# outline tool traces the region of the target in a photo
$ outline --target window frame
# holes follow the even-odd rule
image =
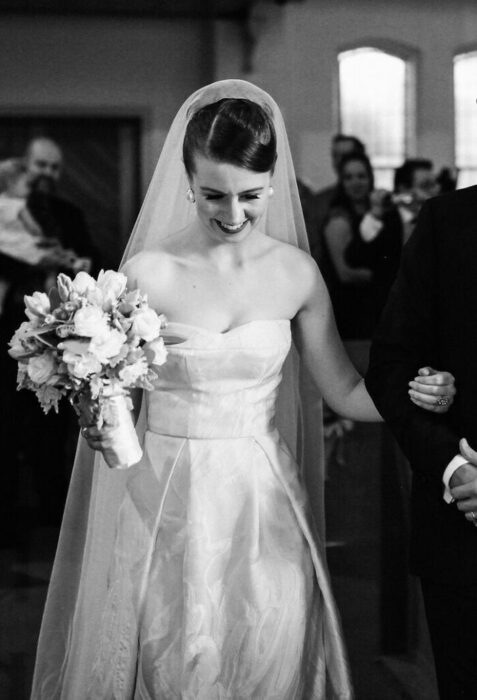
[[[477,60],[477,44],[474,43],[470,45],[466,45],[455,51],[452,58],[453,67],[452,70],[452,85],[453,101],[452,99],[454,128],[453,132],[454,156],[453,160],[457,175],[457,188],[466,187],[477,183],[477,157],[474,165],[468,166],[463,166],[458,163],[458,139],[457,135],[458,125],[457,103],[456,94],[456,81],[455,70],[457,61],[466,57],[473,57]],[[467,182],[465,178],[463,183],[461,176],[462,172],[467,173],[474,173],[475,175],[471,182]],[[477,103],[475,106],[477,116]]]
[[[401,60],[405,62],[404,107],[404,154],[403,159],[416,156],[418,107],[417,92],[419,53],[414,47],[403,43],[373,38],[353,42],[340,45],[336,51],[335,72],[333,83],[333,122],[335,126],[335,133],[342,133],[342,123],[339,58],[343,53],[360,49],[376,50]],[[388,167],[376,166],[371,156],[372,163],[379,185],[379,172],[389,172],[394,168]],[[360,134],[353,134],[360,138]]]

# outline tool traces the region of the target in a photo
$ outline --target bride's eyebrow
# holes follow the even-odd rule
[[[208,192],[216,194],[227,194],[219,190],[209,187],[200,187],[200,191],[206,193],[204,192]],[[264,187],[258,187],[254,188],[242,191],[238,194],[250,194],[257,193],[263,191]]]

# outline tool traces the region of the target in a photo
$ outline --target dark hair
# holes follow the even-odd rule
[[[403,164],[395,170],[394,179],[394,190],[398,192],[400,188],[408,189],[412,188],[414,175],[415,171],[422,169],[425,170],[433,170],[433,164],[432,160],[424,158],[410,158],[405,160]]]
[[[338,174],[339,178],[335,194],[330,205],[330,217],[337,211],[346,211],[354,221],[356,214],[353,205],[347,194],[343,185],[343,173],[346,166],[349,162],[359,162],[363,164],[365,168],[370,181],[370,193],[374,187],[374,175],[371,163],[368,157],[364,154],[354,152],[345,155],[340,161],[339,165]]]
[[[356,161],[362,163],[366,170],[368,177],[370,181],[370,192],[374,187],[374,174],[371,162],[367,155],[365,153],[354,152],[347,154],[340,159],[338,170],[339,182],[339,187],[342,187],[342,183],[343,175],[346,165],[350,162]]]
[[[436,178],[436,182],[438,183],[441,193],[455,191],[457,186],[458,176],[458,170],[448,167],[442,167],[439,173]]]
[[[350,141],[353,145],[353,153],[366,154],[366,148],[363,142],[358,138],[354,136],[341,133],[335,134],[332,139],[332,145],[345,141]]]
[[[227,163],[258,172],[266,172],[273,171],[276,159],[276,135],[272,119],[264,108],[248,99],[226,98],[205,106],[193,114],[187,126],[183,146],[183,159],[187,174],[191,178],[195,171],[194,157],[198,154],[215,161]]]

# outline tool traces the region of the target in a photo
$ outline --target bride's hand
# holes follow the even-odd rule
[[[95,417],[87,402],[83,402],[81,405],[81,411],[79,419],[79,423],[81,428],[81,434],[91,448],[95,450],[103,451],[108,445],[109,432],[113,425],[107,424],[109,425],[104,424],[102,428],[98,428],[95,423]]]
[[[456,391],[455,386],[455,378],[451,373],[444,371],[439,371],[429,367],[419,369],[417,378],[409,382],[409,394],[412,402],[423,409],[437,413],[444,413],[448,411],[453,402]]]
[[[102,451],[104,438],[105,438],[104,431],[99,429],[94,425],[90,425],[88,426],[83,426],[81,429],[81,434],[88,444],[90,448],[95,450]]]

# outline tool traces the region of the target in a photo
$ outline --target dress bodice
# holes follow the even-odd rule
[[[156,390],[147,393],[148,411],[148,430],[156,433],[193,438],[240,437],[267,433],[274,429],[275,404],[281,377],[281,369],[291,345],[290,321],[286,320],[259,320],[248,322],[223,334],[187,324],[173,323],[168,324],[168,332],[185,339],[168,347],[169,354],[166,363],[157,369]]]

